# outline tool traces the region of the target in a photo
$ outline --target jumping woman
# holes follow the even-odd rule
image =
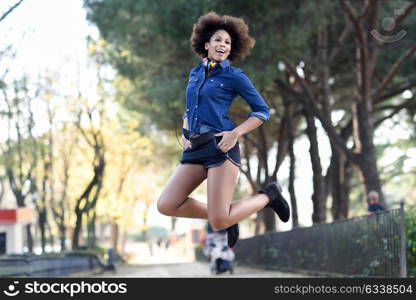
[[[229,247],[233,247],[237,241],[239,233],[238,222],[266,207],[272,208],[283,222],[288,222],[290,215],[290,210],[287,202],[281,194],[281,188],[277,182],[271,182],[254,195],[231,203],[241,165],[238,139],[268,121],[270,117],[269,107],[246,75],[239,69],[231,66],[231,62],[240,61],[250,54],[255,42],[248,34],[248,27],[243,19],[230,16],[220,16],[212,11],[200,17],[193,29],[191,40],[193,50],[203,60],[191,70],[186,91],[186,111],[183,116],[183,137],[184,149],[180,163],[168,181],[158,200],[158,209],[160,213],[169,216],[207,219],[215,231],[226,229]],[[241,96],[251,108],[246,120],[236,127],[228,116],[228,110],[237,94]],[[188,196],[207,178],[207,205]]]

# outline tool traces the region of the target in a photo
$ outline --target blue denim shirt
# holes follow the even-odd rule
[[[188,125],[191,135],[198,134],[210,131],[216,132],[229,131],[236,127],[227,114],[230,107],[235,97],[239,95],[246,100],[252,111],[248,113],[247,118],[254,116],[264,121],[268,121],[270,117],[270,110],[266,103],[252,83],[242,70],[231,66],[231,62],[227,59],[222,62],[217,64],[207,77],[205,74],[205,66],[201,63],[190,71],[188,86],[186,89],[186,111],[183,116],[188,118]]]

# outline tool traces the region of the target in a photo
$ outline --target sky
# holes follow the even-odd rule
[[[1,42],[3,45],[12,43],[17,52],[17,58],[16,63],[18,72],[24,70],[24,72],[35,75],[46,70],[51,70],[62,69],[70,73],[74,71],[75,66],[67,63],[69,61],[80,60],[80,62],[85,62],[86,45],[85,38],[88,34],[96,36],[98,33],[96,28],[87,24],[85,20],[86,13],[82,6],[82,0],[25,0],[22,4],[13,11],[4,21],[0,23],[0,31],[2,35]],[[16,3],[17,1],[5,0],[0,1],[0,11],[5,12],[5,7],[9,7],[11,3]]]
[[[4,49],[7,45],[12,45],[12,52],[16,55],[10,59],[4,58],[0,61],[0,77],[7,70],[6,82],[28,75],[30,82],[35,82],[39,76],[48,76],[59,82],[57,86],[59,95],[75,95],[78,85],[84,96],[92,101],[98,99],[95,88],[96,84],[95,69],[91,67],[91,63],[88,59],[86,37],[89,35],[96,38],[99,31],[93,26],[89,26],[85,19],[86,13],[82,6],[82,0],[25,0],[0,23],[0,49]],[[46,127],[46,119],[38,119],[35,130],[39,135]],[[0,4],[0,11],[4,12],[17,0],[2,0]],[[0,130],[0,140],[5,140],[7,134]],[[40,103],[36,108],[40,110],[45,109]],[[66,118],[62,114],[59,118]],[[0,107],[5,104],[0,103]]]
[[[1,60],[0,65],[0,76],[3,76],[5,68],[9,69],[10,78],[18,78],[24,73],[35,79],[39,74],[56,74],[62,83],[59,87],[61,93],[72,92],[76,86],[75,78],[80,74],[79,80],[82,90],[88,98],[97,98],[95,90],[90,88],[96,84],[95,69],[91,67],[87,54],[86,36],[91,35],[95,40],[98,36],[98,30],[85,21],[86,14],[81,0],[26,0],[5,19],[0,24],[0,50],[7,45],[12,45],[17,57],[11,60]],[[295,144],[295,151],[298,167],[298,175],[295,185],[297,193],[300,223],[305,226],[312,224],[311,218],[312,206],[310,198],[312,191],[311,181],[312,174],[308,150],[309,146],[307,139],[303,137]],[[376,132],[376,141],[390,143],[400,137],[407,137],[407,133],[395,124],[390,124]],[[318,121],[320,150],[323,167],[324,171],[329,164],[330,148],[327,137]],[[170,219],[166,217],[161,217],[154,206],[150,211],[149,221],[157,224],[170,225]],[[287,187],[288,169],[288,159],[283,165],[278,175],[284,186]],[[1,0],[0,5],[0,12],[4,12],[18,0]],[[388,149],[392,153],[385,158],[385,163],[391,163],[401,152],[396,149]],[[186,230],[194,221],[181,219],[178,223],[179,230]],[[203,201],[205,196],[198,193],[195,197]],[[288,229],[288,224],[278,224],[283,229]],[[4,140],[4,132],[0,131],[0,139]],[[283,195],[290,198],[286,188]],[[274,165],[274,161],[269,161],[270,166]],[[410,161],[407,166],[415,166]],[[5,125],[0,122],[0,127]],[[271,157],[275,156],[272,152]],[[42,120],[38,121],[42,124]]]

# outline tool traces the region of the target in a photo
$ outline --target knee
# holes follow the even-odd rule
[[[166,203],[165,202],[162,198],[160,198],[157,203],[157,208],[160,213],[167,216],[173,216],[174,214],[174,210]]]
[[[215,231],[217,231],[225,229],[229,227],[228,220],[227,216],[215,215],[213,216],[209,216],[208,218],[209,222]]]

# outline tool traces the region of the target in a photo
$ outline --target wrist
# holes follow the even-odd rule
[[[232,131],[237,137],[238,138],[242,136],[243,134],[239,128],[237,127],[232,130]]]

